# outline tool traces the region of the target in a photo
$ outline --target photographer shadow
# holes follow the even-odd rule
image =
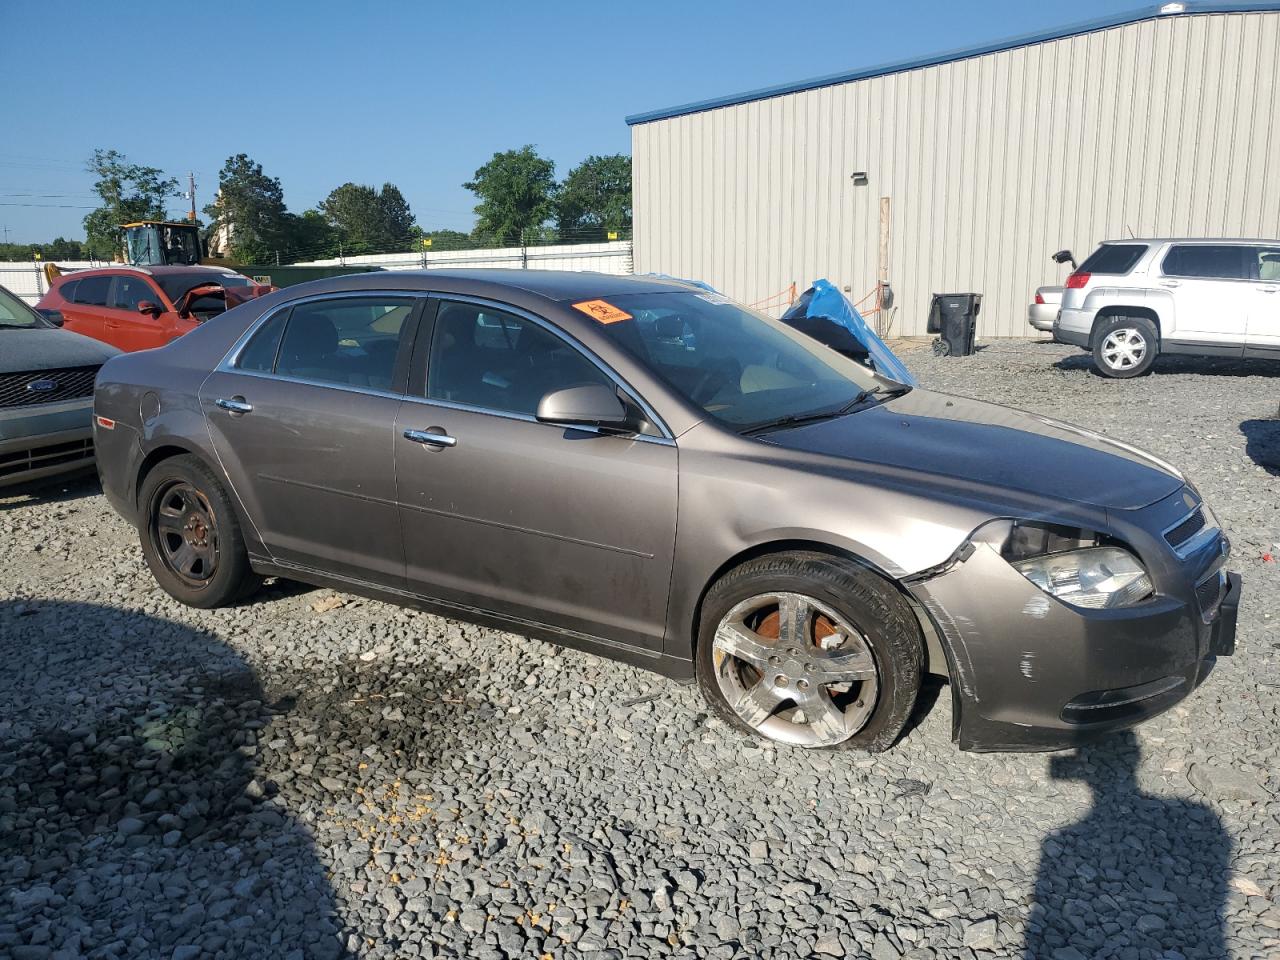
[[[85,603],[0,600],[0,654],[6,666],[0,681],[0,956],[11,951],[56,957],[103,955],[154,958],[230,956],[334,960],[345,955],[334,895],[309,833],[276,798],[276,785],[254,767],[260,738],[269,739],[272,719],[285,706],[269,704],[252,666],[216,636],[140,612]]]
[[[1024,953],[1025,960],[1069,960],[1130,956],[1163,956],[1162,950],[1190,960],[1227,957],[1224,922],[1231,841],[1218,816],[1209,807],[1191,800],[1162,798],[1143,793],[1135,777],[1142,754],[1134,734],[1130,730],[1050,760],[1052,778],[1085,782],[1092,788],[1093,807],[1083,820],[1050,834],[1043,843]]]

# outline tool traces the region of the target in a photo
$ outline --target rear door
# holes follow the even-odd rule
[[[112,279],[112,287],[104,314],[104,328],[110,341],[125,351],[142,350],[162,346],[170,339],[171,318],[163,312],[158,316],[138,312],[138,304],[147,300],[164,311],[164,303],[159,292],[147,276],[140,274],[117,274]]]
[[[1254,275],[1248,313],[1247,336],[1247,347],[1250,354],[1271,357],[1280,356],[1280,244],[1273,246],[1262,246],[1250,248],[1251,265]]]
[[[398,487],[409,589],[421,595],[658,652],[662,646],[675,536],[678,461],[676,445],[656,426],[637,436],[622,436],[537,422],[535,414],[540,397],[553,390],[590,382],[621,389],[606,370],[544,320],[518,310],[480,301],[441,299],[434,326],[422,390],[424,350],[420,345],[395,434]]]
[[[394,431],[421,298],[401,295],[360,294],[303,301],[277,310],[207,379],[200,392],[200,402],[222,465],[272,557],[280,562],[381,586],[402,587],[404,566],[394,472]]]
[[[1240,245],[1199,243],[1172,245],[1160,263],[1155,280],[1159,287],[1169,290],[1172,296],[1174,325],[1172,330],[1162,331],[1163,339],[1243,349],[1250,305],[1253,292],[1247,278],[1246,256],[1250,248]]]
[[[77,278],[68,303],[61,309],[65,329],[100,340],[106,340],[105,317],[112,279],[111,275],[91,275]]]

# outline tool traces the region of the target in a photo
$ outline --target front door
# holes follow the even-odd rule
[[[656,651],[661,650],[671,573],[677,504],[677,448],[656,429],[634,436],[618,436],[536,422],[537,401],[550,390],[587,383],[617,384],[593,361],[536,319],[482,304],[444,300],[440,305],[431,341],[424,398],[406,398],[395,431],[397,473],[409,589],[422,595]]]
[[[1165,256],[1159,268],[1158,285],[1172,293],[1174,322],[1172,331],[1161,331],[1164,339],[1206,344],[1220,344],[1227,348],[1243,348],[1245,338],[1251,291],[1246,280],[1245,255],[1249,249],[1239,244],[1175,244]]]
[[[403,556],[396,498],[394,429],[401,400],[400,376],[407,359],[399,354],[411,341],[419,299],[370,295],[305,302],[276,312],[257,331],[231,365],[216,369],[200,390],[200,401],[221,461],[267,549],[275,560],[397,589],[403,585]]]
[[[158,292],[144,275],[117,275],[112,278],[112,288],[104,315],[104,325],[107,340],[126,351],[150,349],[164,345],[170,340],[171,322],[163,315],[146,314],[138,312],[138,303],[150,301],[163,311],[163,303]]]

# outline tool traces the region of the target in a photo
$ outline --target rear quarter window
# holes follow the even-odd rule
[[[1078,272],[1107,275],[1124,275],[1130,272],[1148,249],[1148,245],[1138,244],[1103,244],[1080,265]]]

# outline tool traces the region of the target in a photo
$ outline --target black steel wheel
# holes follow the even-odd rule
[[[183,455],[158,463],[145,477],[139,494],[142,547],[147,563],[160,586],[177,600],[192,606],[208,608],[232,604],[254,590],[261,581],[251,570],[236,515],[225,489],[204,463],[194,456]]]

